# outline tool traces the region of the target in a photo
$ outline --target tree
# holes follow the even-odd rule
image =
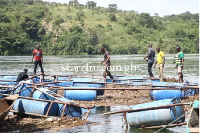
[[[34,18],[32,18],[28,16],[24,16],[22,19],[21,25],[24,31],[28,34],[30,38],[35,38],[35,39],[39,36],[37,35],[39,30],[41,26],[40,22],[38,22],[40,21]]]
[[[116,12],[117,8],[117,4],[109,4],[108,7],[109,5],[108,10],[110,12]]]
[[[155,24],[152,17],[151,17],[149,13],[141,13],[138,17],[138,22],[139,24],[148,28],[155,28]]]
[[[81,12],[77,12],[76,15],[76,20],[80,21],[84,21],[85,16],[84,13],[85,12],[79,11]]]
[[[78,0],[73,0],[69,1],[69,4],[67,5],[74,7],[75,8],[79,6],[79,4]]]
[[[86,3],[87,9],[94,9],[95,8],[97,3],[96,3],[93,1],[89,1]]]
[[[109,15],[110,20],[113,21],[117,21],[116,16],[115,14],[111,13]]]

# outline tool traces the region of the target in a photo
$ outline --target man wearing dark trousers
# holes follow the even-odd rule
[[[27,75],[28,69],[24,69],[24,72],[20,72],[18,76],[16,81],[19,82],[28,78],[30,77]]]
[[[152,48],[152,46],[150,43],[148,46],[148,54],[145,58],[144,56],[144,59],[148,58],[148,69],[149,75],[150,77],[154,77],[153,73],[152,72],[152,67],[154,62],[155,52]]]
[[[104,61],[104,64],[102,64],[106,67],[105,68],[103,72],[103,75],[105,79],[106,77],[106,73],[112,80],[113,78],[113,77],[109,71],[108,70],[110,69],[110,65],[111,65],[109,52],[104,49],[106,48],[101,48],[101,52],[104,53],[104,60],[102,60],[99,64],[101,65]]]
[[[33,55],[32,60],[32,62],[35,56],[35,62],[34,71],[34,75],[36,75],[37,66],[39,63],[40,69],[41,67],[41,72],[44,73],[42,65],[43,58],[42,51],[43,50],[39,49],[39,45],[36,45],[36,49],[33,51]]]

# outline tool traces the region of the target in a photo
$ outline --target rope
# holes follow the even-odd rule
[[[192,110],[191,108],[189,111],[188,111],[184,114],[178,118],[167,125],[158,130],[153,133],[155,133],[159,132],[170,125],[184,116]]]

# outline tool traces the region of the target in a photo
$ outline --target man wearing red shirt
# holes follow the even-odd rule
[[[43,57],[42,52],[41,48],[40,50],[39,47],[40,46],[36,45],[36,48],[33,52],[32,63],[35,55],[35,62],[34,73],[35,76],[36,72],[38,63],[41,69],[41,72],[44,73],[42,66]]]

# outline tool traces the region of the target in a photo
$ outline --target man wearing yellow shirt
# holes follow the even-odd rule
[[[154,65],[154,70],[157,63],[158,65],[158,70],[160,81],[163,82],[164,77],[163,73],[164,65],[165,61],[164,54],[162,51],[161,52],[159,47],[157,47],[156,50],[158,52],[157,56],[157,60],[155,64]]]

